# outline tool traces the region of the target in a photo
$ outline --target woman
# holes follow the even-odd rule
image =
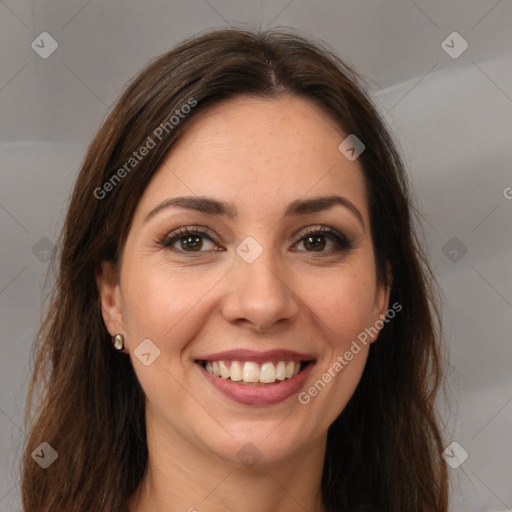
[[[62,234],[60,272],[47,316],[38,336],[36,363],[27,406],[28,436],[22,468],[22,495],[25,511],[277,511],[447,511],[448,488],[442,440],[434,399],[444,373],[431,274],[413,232],[407,179],[391,138],[354,73],[326,49],[290,33],[219,30],[187,41],[149,65],[129,86],[91,144],[76,183]],[[45,470],[35,463],[51,449],[58,457]],[[33,408],[37,389],[44,389],[38,408]]]

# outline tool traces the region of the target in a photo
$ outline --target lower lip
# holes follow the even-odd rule
[[[215,376],[207,371],[200,364],[199,366],[203,374],[212,385],[225,396],[230,399],[241,404],[253,406],[261,406],[278,404],[298,393],[304,382],[314,366],[314,362],[310,362],[305,369],[292,378],[283,380],[271,385],[255,386],[247,386],[230,380]]]

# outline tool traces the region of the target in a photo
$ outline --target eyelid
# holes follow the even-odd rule
[[[175,237],[178,241],[180,237],[188,236],[186,235],[188,234],[200,236],[206,238],[211,241],[218,245],[219,244],[217,235],[209,228],[205,226],[193,225],[189,226],[182,226],[178,228],[172,230],[168,232],[162,237],[158,240],[162,244],[164,244]]]
[[[347,237],[334,228],[328,226],[322,225],[313,225],[301,229],[294,234],[293,238],[296,238],[298,242],[304,237],[310,234],[318,234],[316,233],[327,234],[337,235],[345,238]]]

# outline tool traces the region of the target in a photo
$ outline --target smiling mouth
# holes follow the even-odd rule
[[[284,381],[292,379],[307,368],[315,360],[303,361],[270,361],[262,363],[258,363],[253,361],[225,360],[212,361],[206,360],[196,361],[210,374],[221,379],[230,380],[239,384],[250,386],[272,386]]]

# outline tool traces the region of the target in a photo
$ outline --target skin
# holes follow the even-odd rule
[[[306,405],[300,404],[296,395],[279,404],[261,407],[242,405],[223,396],[206,380],[195,360],[200,355],[242,347],[260,351],[283,348],[311,354],[317,361],[302,390],[307,390],[344,354],[365,328],[372,326],[388,308],[389,289],[377,284],[365,183],[359,161],[349,161],[337,148],[346,136],[324,112],[307,100],[284,94],[277,98],[238,97],[209,108],[196,118],[174,147],[142,195],[130,229],[117,272],[104,262],[98,276],[104,322],[111,334],[125,334],[125,352],[130,358],[146,396],[146,417],[149,457],[149,468],[140,488],[129,501],[130,512],[173,511],[322,511],[320,486],[328,427],[343,410],[361,378],[370,345],[359,344],[362,350]],[[234,203],[239,213],[233,218],[201,213],[174,206],[163,210],[144,223],[146,215],[167,198],[196,195]],[[189,258],[178,241],[173,249],[163,248],[159,241],[181,226],[207,226],[216,237],[213,242],[203,237],[201,250]],[[320,212],[284,217],[285,209],[291,201],[335,194],[346,198],[359,210],[363,224],[349,208],[337,205]],[[304,242],[304,229],[324,227],[332,227],[351,241],[351,248],[336,251],[336,244],[326,236],[324,252],[314,251]],[[148,337],[160,349],[160,356],[147,367],[133,354],[137,346]],[[251,235],[264,250],[250,265],[236,253],[236,247]],[[262,457],[252,468],[242,464],[236,454],[248,441],[255,445]]]

